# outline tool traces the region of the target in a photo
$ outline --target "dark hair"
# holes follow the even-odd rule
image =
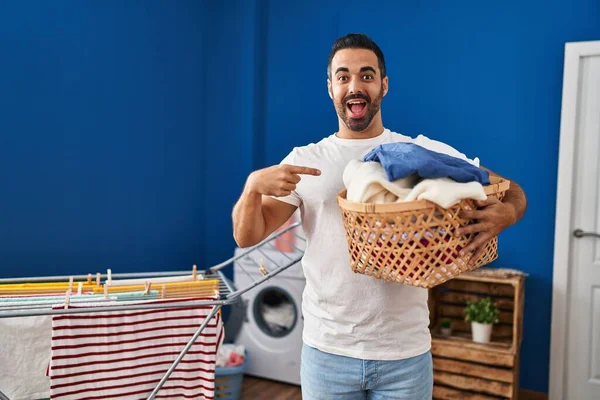
[[[364,34],[360,34],[350,33],[336,40],[332,46],[328,61],[327,72],[328,79],[331,79],[331,62],[337,51],[350,48],[355,49],[365,49],[373,51],[376,55],[378,59],[378,65],[383,79],[386,75],[385,61],[383,53],[377,44],[370,38]]]

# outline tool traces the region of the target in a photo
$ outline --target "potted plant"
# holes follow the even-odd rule
[[[452,334],[451,321],[451,320],[447,318],[443,318],[441,322],[441,333],[442,335],[447,337],[451,335]]]
[[[493,324],[498,322],[499,311],[491,298],[487,297],[476,301],[468,301],[464,311],[465,313],[465,321],[470,321],[472,329],[473,341],[480,343],[487,343],[490,341]]]

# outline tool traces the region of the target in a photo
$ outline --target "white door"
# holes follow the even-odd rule
[[[573,122],[572,129],[574,134],[568,139],[561,135],[561,142],[572,139],[571,193],[560,193],[559,196],[571,196],[571,211],[568,237],[561,236],[558,240],[567,242],[568,249],[567,268],[568,284],[565,295],[566,301],[565,329],[566,337],[563,376],[564,385],[561,397],[555,392],[552,397],[556,399],[572,400],[600,400],[600,42],[588,44],[587,51],[578,51],[577,69],[573,71],[578,77],[575,88],[575,113],[572,117]],[[565,102],[574,100],[563,98],[563,107]],[[565,149],[565,143],[561,143],[561,151]],[[564,190],[565,186],[559,184],[559,190]],[[563,119],[567,117],[563,108]]]

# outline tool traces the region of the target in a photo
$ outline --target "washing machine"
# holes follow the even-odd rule
[[[243,322],[234,342],[246,347],[250,360],[249,367],[246,373],[252,376],[300,385],[300,363],[302,344],[303,321],[301,303],[305,280],[300,261],[287,269],[243,294],[242,298]],[[263,277],[256,263],[246,256],[234,262],[234,283],[237,288],[242,288]],[[264,255],[254,252],[251,257],[260,263],[261,259],[270,272],[275,264],[282,266],[302,256],[302,251],[296,251],[283,253],[273,248],[264,248]],[[236,255],[245,250],[235,249]]]

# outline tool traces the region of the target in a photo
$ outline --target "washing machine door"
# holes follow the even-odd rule
[[[300,311],[294,300],[292,293],[280,286],[271,285],[263,288],[256,294],[251,309],[246,311],[251,313],[257,327],[263,333],[269,337],[276,338],[283,338],[291,334],[296,326],[300,317]]]

